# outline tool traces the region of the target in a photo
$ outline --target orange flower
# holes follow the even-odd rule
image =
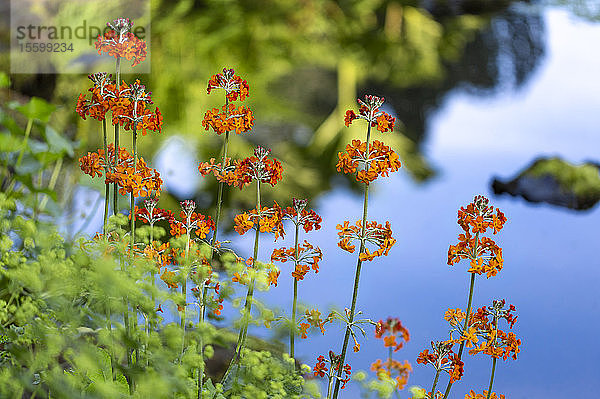
[[[187,231],[194,232],[199,238],[203,239],[206,238],[209,232],[215,230],[215,225],[210,216],[206,216],[195,212],[196,206],[195,202],[191,200],[181,201],[180,204],[182,210],[180,214],[181,221],[174,218],[170,219],[169,222],[171,229],[171,236],[178,237],[189,232]]]
[[[240,101],[244,101],[249,95],[249,86],[247,82],[240,77],[236,75],[233,69],[223,68],[223,72],[212,76],[209,80],[207,91],[208,95],[214,89],[223,89],[226,93],[226,97],[228,101],[235,101],[239,98]]]
[[[348,221],[344,221],[343,225],[338,224],[336,229],[339,230],[338,235],[340,239],[337,246],[353,254],[355,246],[351,244],[352,241],[357,240],[377,246],[377,250],[371,252],[365,245],[363,253],[359,254],[360,261],[372,261],[376,256],[388,255],[390,249],[397,242],[392,236],[390,223],[386,222],[385,227],[374,221],[366,223],[363,234],[362,221],[357,221],[354,226],[350,226]]]
[[[307,233],[312,230],[318,230],[321,228],[322,218],[313,210],[305,210],[308,202],[306,199],[301,199],[293,198],[292,202],[293,206],[285,208],[282,215],[283,219],[291,220],[295,225],[302,226]]]
[[[210,127],[219,135],[223,133],[233,131],[237,134],[239,134],[250,131],[252,129],[254,122],[254,117],[251,110],[247,107],[241,106],[236,107],[234,104],[229,104],[221,107],[221,109],[217,108],[214,108],[206,112],[201,125],[208,131]]]
[[[165,269],[163,273],[160,277],[166,284],[169,288],[178,288],[178,285],[176,280],[176,276],[174,272],[169,271]]]
[[[298,255],[295,254],[295,248],[288,248],[274,249],[271,258],[271,262],[278,261],[284,263],[288,261],[288,260],[294,262],[294,270],[291,275],[297,280],[302,280],[311,268],[318,274],[319,268],[318,262],[322,260],[322,252],[319,247],[314,247],[305,240],[304,243],[298,246]]]
[[[278,270],[273,270],[268,272],[268,280],[270,285],[272,285],[277,286],[278,280],[279,274],[280,276],[280,271]]]
[[[481,236],[488,228],[492,228],[495,235],[503,226],[507,219],[499,209],[496,209],[496,214],[493,214],[494,208],[489,205],[489,200],[482,196],[476,196],[473,202],[468,204],[466,208],[462,207],[458,214],[458,223],[465,233],[459,235],[459,243],[455,245],[450,245],[448,251],[448,264],[453,265],[463,259],[467,259],[471,262],[468,272],[480,275],[485,273],[487,278],[495,276],[503,267],[502,249],[490,238]]]
[[[386,113],[380,110],[381,107],[385,100],[376,96],[370,95],[366,95],[364,101],[358,99],[357,101],[359,105],[359,111],[358,115],[351,110],[347,110],[345,116],[345,125],[348,126],[356,119],[365,119],[373,127],[377,126],[377,129],[383,133],[389,131],[393,131],[394,127],[395,119]]]
[[[384,338],[384,347],[394,347],[395,352],[402,348],[405,342],[410,341],[410,335],[408,330],[402,325],[401,321],[397,318],[388,317],[386,321],[380,320],[377,324],[375,336],[378,339]],[[397,343],[396,337],[400,337],[401,341]]]
[[[401,166],[398,155],[386,145],[379,141],[375,140],[370,144],[368,154],[367,151],[367,144],[358,140],[352,140],[352,143],[346,146],[346,152],[339,152],[338,155],[339,160],[336,166],[337,171],[347,174],[354,173],[358,170],[356,177],[357,181],[369,184],[380,176],[388,176],[390,172],[396,172]]]
[[[466,394],[464,399],[486,399],[488,394],[488,390],[484,390],[482,394],[475,393],[472,389],[468,394]],[[505,395],[501,394],[497,394],[493,392],[490,395],[490,399],[505,399]]]
[[[134,60],[132,67],[145,60],[147,52],[146,42],[136,37],[131,31],[133,24],[128,18],[120,18],[106,24],[111,29],[103,35],[99,35],[95,44],[98,54],[107,53],[109,56],[126,58],[129,61]]]
[[[275,233],[275,241],[281,236],[283,237],[285,233],[282,222],[282,212],[277,202],[274,202],[274,207],[263,207],[260,211],[256,208],[238,215],[234,217],[235,229],[238,234],[242,235],[253,228],[258,228],[260,232]]]

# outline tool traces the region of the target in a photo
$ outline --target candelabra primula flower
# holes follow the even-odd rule
[[[155,262],[159,273],[161,269],[167,266],[170,262],[170,244],[154,241],[149,245],[145,246],[143,253],[146,258]]]
[[[401,167],[401,163],[397,154],[387,146],[381,142],[376,140],[370,144],[368,154],[367,151],[367,143],[359,140],[352,140],[352,143],[346,146],[346,152],[338,152],[338,162],[336,166],[338,172],[342,172],[346,174],[356,173],[356,177],[357,181],[368,184],[375,180],[381,176],[388,176],[390,172],[395,172]]]
[[[206,216],[195,212],[196,206],[195,202],[191,200],[185,200],[180,203],[182,210],[180,214],[181,221],[174,218],[169,220],[171,230],[170,232],[172,236],[177,237],[187,233],[189,231],[194,233],[201,239],[206,238],[209,233],[215,229],[215,225],[210,216]]]
[[[517,355],[520,351],[521,340],[517,338],[513,332],[506,332],[498,328],[498,324],[501,320],[505,320],[509,327],[512,328],[516,322],[517,318],[513,313],[516,309],[512,304],[506,309],[504,308],[505,304],[505,300],[494,300],[492,306],[479,308],[471,317],[469,330],[473,335],[477,335],[482,341],[480,345],[475,347],[468,352],[471,354],[483,353],[495,358],[501,358],[506,361],[509,356],[516,360]]]
[[[354,253],[356,247],[351,243],[354,241],[364,242],[364,252],[360,253],[359,258],[362,261],[372,261],[376,256],[388,255],[389,251],[396,242],[392,235],[390,223],[386,222],[385,227],[375,221],[366,222],[363,235],[363,227],[361,221],[357,221],[355,225],[350,225],[348,221],[344,221],[343,225],[339,223],[335,229],[339,230],[338,235],[340,239],[338,246],[347,252]],[[378,248],[372,252],[366,246],[367,243],[375,245]]]
[[[301,338],[306,339],[308,335],[308,328],[313,327],[318,328],[323,335],[325,334],[325,330],[324,326],[333,320],[331,312],[325,319],[321,319],[321,312],[316,309],[307,310],[303,316],[298,320],[298,327],[301,333]]]
[[[431,364],[437,372],[443,371],[448,373],[450,377],[450,381],[453,382],[460,380],[464,372],[464,364],[457,354],[453,352],[452,348],[454,343],[451,341],[439,341],[435,342],[431,341],[432,352],[430,354],[428,349],[426,349],[419,354],[417,358],[417,363],[426,365]]]
[[[380,110],[380,108],[386,99],[371,95],[366,95],[364,101],[360,99],[357,100],[359,107],[359,113],[357,114],[352,110],[347,110],[345,116],[345,125],[348,126],[356,119],[364,119],[374,127],[376,126],[378,130],[384,133],[388,131],[393,131],[394,128],[395,118]]]
[[[320,248],[312,245],[305,240],[304,243],[298,246],[298,254],[296,255],[295,247],[287,248],[274,249],[271,256],[271,262],[278,261],[283,263],[290,261],[294,263],[294,269],[292,272],[292,276],[297,280],[303,280],[306,274],[309,272],[311,268],[317,273],[319,272],[319,263],[322,259],[322,252]]]
[[[283,175],[283,168],[281,163],[276,159],[271,159],[267,158],[271,150],[258,146],[254,151],[254,155],[244,159],[235,163],[234,173],[236,177],[236,181],[234,185],[241,189],[255,180],[262,183],[267,183],[274,187]]]
[[[436,391],[433,395],[425,389],[423,388],[411,388],[416,395],[418,394],[420,396],[415,396],[415,399],[441,399],[445,396],[444,395],[441,391]],[[411,397],[407,398],[410,399],[414,399]]]
[[[504,214],[500,209],[489,205],[489,199],[480,195],[474,197],[473,202],[469,203],[466,207],[462,207],[458,212],[458,220],[457,222],[465,232],[471,231],[473,234],[478,233],[485,233],[488,228],[493,230],[493,234],[495,234],[502,229],[507,219]]]
[[[249,108],[242,106],[236,106],[233,104],[222,105],[222,108],[214,108],[206,112],[201,125],[208,131],[210,127],[219,135],[223,133],[232,131],[238,134],[250,131],[254,124],[254,117],[252,112]]]
[[[292,203],[292,207],[288,207],[283,210],[283,219],[291,220],[295,225],[302,226],[307,233],[313,230],[319,230],[321,227],[322,219],[313,209],[307,210],[306,208],[308,201],[305,199],[301,199],[293,198]]]
[[[334,379],[338,379],[342,384],[340,389],[344,389],[347,382],[350,381],[351,370],[351,366],[347,364],[342,367],[343,376],[338,377],[337,373],[341,365],[341,355],[335,355],[334,351],[329,351],[329,359],[327,359],[321,354],[317,359],[317,363],[313,369],[314,375],[320,377],[327,377],[330,383]],[[330,366],[328,370],[327,366],[328,362]]]
[[[223,68],[223,72],[214,75],[209,79],[208,84],[207,92],[209,95],[213,89],[223,89],[226,93],[226,97],[228,101],[234,101],[238,100],[243,101],[249,96],[249,86],[247,82],[240,77],[236,75],[234,69]]]
[[[173,272],[166,269],[165,269],[161,275],[160,277],[162,281],[166,284],[168,288],[174,288],[174,289],[178,288],[177,277],[176,273]]]
[[[273,207],[264,207],[260,210],[256,208],[238,215],[234,217],[235,231],[242,235],[253,228],[258,228],[263,233],[275,233],[275,240],[285,235],[282,222],[282,210],[275,201]]]
[[[385,361],[378,359],[373,363],[372,362],[370,369],[376,374],[378,379],[382,380],[384,376],[388,378],[394,378],[396,382],[396,390],[403,390],[408,381],[409,375],[412,371],[412,367],[408,361],[401,362],[393,359],[389,359]]]
[[[108,23],[107,26],[112,29],[108,31],[103,35],[99,35],[95,43],[98,54],[106,53],[110,56],[117,58],[118,57],[124,58],[129,61],[134,60],[131,66],[135,66],[145,60],[147,55],[147,46],[145,41],[140,39],[130,31],[134,23],[127,18],[120,18]]]
[[[79,95],[76,106],[76,111],[84,121],[88,116],[100,121],[104,119],[106,114],[111,108],[116,97],[115,90],[116,85],[111,79],[111,75],[103,72],[88,75],[88,78],[92,81],[93,86],[87,90],[91,93],[91,97],[88,101],[84,93]]]
[[[113,124],[120,124],[126,130],[135,130],[145,136],[148,130],[155,131],[160,133],[162,129],[163,117],[158,107],[152,112],[147,106],[153,103],[151,97],[151,92],[146,92],[145,86],[141,84],[137,79],[133,84],[129,85],[124,82],[121,84],[118,96],[111,109],[113,117]]]
[[[144,207],[140,208],[136,206],[134,212],[136,216],[136,220],[149,224],[152,226],[156,223],[162,220],[172,221],[175,217],[172,211],[159,208],[156,206],[158,202],[158,198],[154,197],[148,199],[144,201]]]
[[[408,330],[402,325],[401,321],[397,318],[388,317],[386,321],[381,320],[377,323],[375,331],[375,337],[378,339],[384,339],[384,346],[394,348],[394,353],[403,347],[404,343],[410,341],[410,335]],[[400,342],[397,342],[397,337],[400,337]]]
[[[108,144],[106,155],[102,148],[96,152],[87,154],[79,159],[81,170],[92,177],[98,176],[101,177],[106,167],[108,171],[105,178],[105,184],[116,183],[119,185],[119,192],[123,195],[129,193],[133,193],[135,197],[153,195],[157,196],[161,193],[162,180],[158,171],[148,166],[143,158],[139,158],[136,166],[134,169],[134,158],[123,146],[119,151],[119,162],[115,167],[115,150],[113,144]]]
[[[232,165],[231,158],[226,158],[224,163],[216,162],[215,158],[211,158],[208,162],[200,162],[198,169],[199,169],[200,174],[204,177],[212,173],[215,177],[218,182],[221,182],[231,186],[232,185],[236,185],[238,178],[235,173],[235,165]]]
[[[487,399],[488,397],[488,391],[484,390],[482,394],[475,393],[472,389],[468,394],[466,394],[464,399]],[[505,395],[503,394],[497,394],[493,392],[489,395],[489,399],[505,399]]]
[[[471,262],[468,272],[480,275],[485,273],[487,278],[495,276],[503,267],[502,249],[491,238],[480,236],[489,228],[493,229],[494,234],[498,232],[503,226],[507,219],[497,207],[494,215],[494,208],[489,205],[489,200],[482,196],[476,196],[473,202],[468,204],[466,208],[462,207],[458,214],[458,223],[465,233],[459,235],[459,240],[458,244],[449,246],[448,255],[448,265],[452,265],[457,263],[463,259],[467,259]]]

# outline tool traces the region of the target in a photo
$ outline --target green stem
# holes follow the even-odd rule
[[[492,367],[490,381],[488,391],[486,398],[486,399],[490,399],[490,398],[492,391],[495,373],[497,358],[493,356],[493,360]],[[494,316],[493,324],[495,331],[496,329],[496,333],[493,337],[497,337],[497,329],[498,329],[497,325],[498,321],[496,316]],[[495,348],[496,338],[494,338],[494,346]]]
[[[106,182],[108,171],[108,155],[107,136],[107,132],[106,117],[102,120],[103,134],[103,143],[105,162],[105,199],[104,210],[103,229],[103,233],[105,241],[107,241],[107,231],[109,208],[109,197],[110,185]]]
[[[48,186],[48,189],[53,190],[55,186],[58,179],[59,174],[62,167],[63,162],[63,158],[59,158],[56,163],[53,170]],[[47,201],[48,203],[49,196],[45,196],[42,200],[40,204],[40,212],[42,212],[45,208]]]
[[[431,396],[430,396],[432,399],[435,398],[435,389],[437,385],[440,373],[440,370],[437,370],[434,380],[433,385],[431,391]]]
[[[190,224],[190,217],[188,217],[187,220],[186,244],[185,255],[185,264],[182,270],[183,272],[183,278],[181,290],[183,298],[183,303],[180,322],[180,325],[182,329],[182,345],[181,358],[183,356],[185,345],[186,328],[185,324],[186,318],[187,294],[187,286],[188,270],[189,256],[190,246],[191,232],[189,228]]]
[[[242,325],[239,334],[234,355],[226,372],[223,377],[222,382],[226,381],[226,379],[231,371],[233,366],[238,364],[240,360],[242,351],[246,340],[250,314],[255,282],[256,269],[255,266],[257,259],[259,247],[259,239],[260,229],[258,225],[255,228],[255,236],[252,267],[254,272],[251,278],[248,289],[245,302],[244,309],[242,316]],[[257,209],[260,215],[261,204],[260,197],[260,180],[257,180]]]
[[[464,321],[463,331],[466,331],[468,327],[468,324],[471,312],[472,301],[474,289],[475,277],[475,273],[471,273],[470,286],[468,300],[466,315],[465,322]],[[450,380],[447,385],[446,390],[444,395],[444,399],[448,397],[450,391],[453,384]],[[464,350],[465,342],[464,340],[460,345],[458,355],[459,359],[461,359]]]
[[[115,123],[114,128],[114,135],[115,157],[115,162],[114,167],[116,168],[119,163],[119,125]],[[121,96],[120,95],[120,67],[121,61],[120,56],[117,55],[116,60],[116,85],[117,97]],[[113,192],[113,214],[116,215],[118,211],[118,195],[119,197],[118,188],[118,183],[114,181]]]
[[[365,251],[365,243],[363,239],[361,242],[355,275],[353,293],[349,317],[349,322],[346,328],[344,339],[340,356],[340,363],[337,374],[338,378],[336,382],[333,398],[336,399],[338,396],[341,382],[340,381],[351,331],[350,332],[350,327],[354,320],[354,316],[358,292],[360,275],[362,265],[362,261],[359,255]],[[365,184],[362,222],[361,235],[364,239],[368,210],[368,204],[369,184]],[[371,129],[371,124],[368,123],[366,143],[366,154],[369,154],[369,145]],[[368,168],[369,164],[364,166]]]
[[[293,276],[293,292],[292,315],[292,323],[290,333],[290,356],[293,360],[295,355],[294,348],[294,344],[296,329],[296,318],[297,302],[298,280]],[[299,243],[298,245],[299,237],[299,219],[300,215],[298,213],[297,217],[295,229],[295,250],[294,254],[295,260],[295,266],[297,266],[299,255]],[[295,368],[295,361],[294,364],[294,370]]]
[[[221,213],[223,198],[224,183],[219,181],[217,195],[215,221],[215,229],[211,241],[210,256],[211,262],[213,261],[214,249],[218,235],[218,229]],[[204,374],[204,347],[202,334],[200,334],[199,341],[201,364],[198,375],[198,399],[202,398]],[[206,300],[208,287],[205,283],[202,292],[201,303],[199,315],[199,324],[204,323],[206,306]],[[225,134],[222,155],[222,162],[221,164],[224,168],[227,156],[229,137],[229,130]],[[226,97],[226,113],[227,111],[228,100]]]
[[[135,198],[133,190],[130,195],[130,252],[131,266],[133,266],[134,257],[135,239]],[[134,123],[132,134],[132,145],[134,156],[134,175],[137,171],[137,163],[138,159],[137,154],[137,131]],[[133,311],[134,316],[132,322],[127,324],[128,335],[132,334],[134,327],[137,331],[137,311]],[[133,351],[128,348],[128,366],[133,366]],[[130,383],[130,393],[135,392],[135,383],[132,376]],[[135,352],[136,363],[139,359],[139,350],[136,345]],[[128,308],[125,312],[129,313]]]

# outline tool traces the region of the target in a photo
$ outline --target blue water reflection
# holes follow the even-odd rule
[[[425,154],[441,171],[440,177],[424,185],[415,185],[404,173],[397,174],[384,184],[375,184],[370,203],[369,219],[390,220],[398,242],[387,258],[365,264],[361,278],[358,308],[375,320],[397,315],[409,329],[412,339],[395,357],[410,360],[414,368],[410,383],[431,387],[433,369],[416,364],[417,354],[433,340],[443,339],[448,335],[443,315],[448,306],[465,308],[469,279],[465,263],[450,267],[446,265],[448,245],[456,242],[459,229],[455,212],[479,193],[490,197],[493,204],[503,210],[509,219],[503,231],[495,237],[504,250],[505,268],[496,279],[477,278],[474,305],[479,307],[491,303],[492,299],[505,298],[516,306],[520,318],[514,331],[524,341],[517,361],[498,362],[494,390],[511,398],[597,398],[600,387],[600,349],[594,344],[598,330],[600,266],[597,256],[599,208],[580,213],[551,206],[532,205],[520,199],[492,196],[489,184],[493,176],[510,177],[538,155],[558,155],[571,162],[598,159],[600,144],[600,78],[600,58],[592,50],[600,40],[600,26],[581,21],[558,9],[547,9],[544,13],[548,37],[547,58],[529,85],[518,92],[504,91],[491,98],[472,97],[459,90],[451,94],[440,111],[433,117],[424,150]],[[323,229],[306,237],[322,247],[325,258],[319,275],[310,274],[300,284],[300,297],[321,308],[348,306],[354,277],[355,257],[337,249],[335,225],[347,218],[359,220],[362,209],[362,197],[339,187],[313,203],[325,220]],[[488,385],[491,360],[486,357],[467,357],[464,380],[454,387],[452,397],[461,398],[471,388],[480,392]],[[330,350],[338,351],[343,331],[330,328],[325,337],[313,336],[299,343],[297,351],[305,362],[314,365],[316,357]],[[348,355],[354,370],[368,370],[371,362],[386,354],[381,342],[370,337],[358,354]],[[279,287],[260,297],[272,303],[290,305],[291,279],[288,268],[283,264]],[[359,397],[358,389],[352,386],[347,397]]]

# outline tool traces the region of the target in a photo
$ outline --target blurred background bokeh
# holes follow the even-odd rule
[[[232,156],[247,156],[256,144],[269,147],[284,164],[284,181],[264,195],[287,206],[293,197],[306,197],[324,220],[324,228],[310,237],[325,251],[320,274],[308,276],[300,285],[300,296],[307,305],[348,307],[354,273],[353,257],[337,249],[335,225],[360,219],[363,202],[357,185],[334,170],[338,152],[353,138],[364,135],[359,122],[344,128],[344,110],[356,107],[356,98],[371,93],[386,98],[385,110],[398,119],[395,133],[377,136],[401,154],[402,171],[374,185],[368,218],[391,222],[398,242],[388,256],[365,265],[357,307],[374,320],[398,316],[411,333],[412,339],[396,356],[414,364],[409,383],[430,387],[433,371],[416,363],[416,355],[434,340],[445,339],[448,330],[442,316],[448,307],[465,307],[468,281],[465,265],[446,266],[447,249],[457,238],[456,210],[482,193],[506,213],[509,222],[496,238],[504,250],[505,268],[496,278],[478,280],[474,303],[478,308],[500,297],[515,305],[520,316],[515,330],[524,342],[518,360],[499,363],[494,390],[511,398],[596,398],[600,389],[600,351],[598,347],[600,262],[598,258],[600,115],[600,3],[596,0],[555,0],[522,2],[507,0],[265,0],[161,1],[151,1],[151,73],[138,76],[149,88],[164,117],[163,133],[140,138],[139,153],[160,171],[166,186],[159,206],[177,210],[179,200],[195,199],[204,213],[214,214],[215,182],[198,174],[197,163],[218,155],[222,139],[200,125],[207,109],[223,104],[221,95],[206,95],[207,78],[229,66],[250,83],[248,104],[257,118],[252,132],[232,138]],[[62,227],[66,235],[93,234],[102,224],[101,186],[79,172],[77,158],[102,146],[100,126],[95,120],[81,121],[75,112],[76,97],[90,86],[85,74],[10,74],[11,86],[0,93],[2,104],[38,96],[58,106],[50,122],[56,130],[78,144],[74,157],[66,159],[56,186]],[[298,344],[301,361],[314,365],[317,355],[339,350],[342,331],[332,327],[324,337],[312,336]],[[466,362],[464,379],[452,391],[457,399],[470,389],[482,392],[489,375],[489,361],[471,357]],[[384,347],[370,336],[359,353],[348,356],[354,370],[367,370],[375,359],[387,355]],[[0,36],[0,70],[9,73],[9,1],[2,0]],[[284,264],[279,286],[260,299],[285,309],[289,308],[291,278]],[[226,225],[238,211],[252,207],[252,194],[230,189],[226,195]],[[230,234],[238,253],[249,252],[250,242]],[[357,384],[349,387],[348,397],[359,397]],[[263,259],[270,254],[267,246],[261,250]]]

